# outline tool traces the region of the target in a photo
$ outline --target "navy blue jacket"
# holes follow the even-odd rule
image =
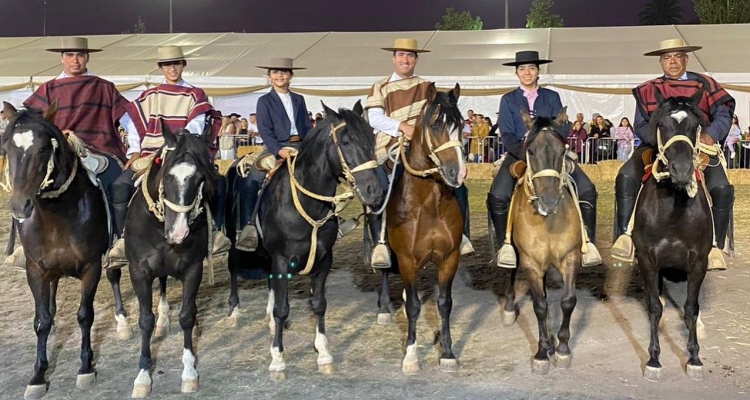
[[[260,97],[257,104],[256,114],[258,131],[270,153],[278,156],[279,151],[289,139],[291,128],[290,120],[287,114],[281,99],[273,88],[270,92]],[[311,128],[311,123],[308,116],[308,112],[304,98],[298,94],[290,92],[294,112],[296,129],[300,139],[303,139]]]
[[[521,109],[530,112],[527,99],[523,95],[521,87],[502,96],[499,108],[499,118],[498,127],[505,150],[518,159],[525,159],[525,152],[523,148],[523,141],[524,136],[527,132],[527,128],[522,118]],[[563,107],[558,93],[549,89],[543,88],[538,88],[538,98],[535,100],[533,116],[552,118],[556,117]]]

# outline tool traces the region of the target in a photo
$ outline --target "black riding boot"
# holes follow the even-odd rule
[[[712,250],[709,259],[708,270],[722,270],[726,269],[726,264],[723,256],[720,251],[724,249],[729,226],[731,213],[734,200],[734,187],[730,185],[713,188],[710,193],[713,204],[712,209],[716,246]]]
[[[238,250],[251,252],[256,250],[259,242],[258,235],[254,220],[258,209],[262,179],[262,173],[252,170],[247,177],[238,177],[237,186],[240,201],[239,208],[240,231],[237,237],[235,246]]]
[[[465,185],[462,185],[454,190],[454,194],[458,202],[463,219],[464,224],[462,240],[460,248],[461,255],[467,255],[474,252],[474,248],[470,241],[470,223],[469,202],[468,197],[469,195],[468,190]]]
[[[509,206],[508,202],[504,202],[491,193],[487,194],[487,207],[494,229],[497,239],[502,246],[496,255],[497,266],[507,268],[516,268],[517,263],[515,251],[511,245],[505,243]]]
[[[626,234],[631,217],[634,211],[636,199],[641,185],[637,180],[625,175],[618,175],[616,179],[616,203],[615,238],[611,251],[612,257],[620,261],[633,262],[635,253],[632,238]]]
[[[587,252],[582,257],[582,266],[586,267],[598,265],[602,263],[601,257],[595,245],[596,233],[596,224],[597,216],[596,212],[597,196],[598,198],[596,191],[591,195],[587,195],[585,194],[579,198],[579,208],[580,206],[583,221],[589,241],[586,245],[587,247]]]
[[[122,267],[127,260],[125,252],[125,248],[123,238],[122,240],[125,227],[128,209],[128,202],[123,203],[112,203],[113,215],[113,220],[115,232],[118,239],[115,242],[109,254],[111,261],[110,267]]]

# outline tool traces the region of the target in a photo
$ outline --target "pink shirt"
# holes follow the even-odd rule
[[[528,90],[522,87],[521,88],[523,95],[527,100],[530,112],[534,110],[535,99],[536,100],[538,96],[538,86],[533,90]]]

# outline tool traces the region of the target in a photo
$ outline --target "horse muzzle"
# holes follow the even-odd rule
[[[554,214],[561,203],[562,196],[539,196],[535,202],[537,207],[537,211],[540,215],[545,217],[551,214]]]
[[[177,245],[182,244],[185,239],[189,234],[189,229],[187,215],[184,213],[179,213],[171,226],[168,228],[166,233],[165,238],[170,245]]]
[[[16,219],[19,223],[23,223],[26,219],[30,217],[34,209],[34,205],[32,199],[28,197],[24,196],[17,196],[11,195],[9,203],[9,207],[13,218]]]

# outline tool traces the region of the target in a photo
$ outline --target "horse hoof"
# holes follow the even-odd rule
[[[123,341],[130,340],[133,336],[132,329],[127,325],[123,327],[119,326],[117,327],[116,336],[118,340]]]
[[[182,380],[181,387],[181,392],[184,393],[193,393],[198,391],[199,385],[198,379],[194,379],[190,379]]]
[[[515,311],[511,311],[503,310],[502,317],[503,324],[506,326],[511,326],[515,323],[516,317],[516,313]]]
[[[287,377],[285,370],[280,370],[282,371],[270,371],[269,376],[272,381],[277,382],[286,381]]]
[[[544,375],[548,373],[549,372],[550,364],[549,360],[540,360],[534,359],[532,362],[532,367],[531,365],[532,372],[538,375]]]
[[[458,363],[456,359],[451,359],[441,358],[439,361],[439,366],[441,371],[451,373],[457,372],[459,368],[459,367]]]
[[[704,379],[704,375],[703,366],[701,365],[692,365],[688,364],[686,367],[686,373],[689,378],[690,379],[694,381],[703,381]]]
[[[169,332],[169,326],[161,326],[157,325],[153,335],[154,335],[154,339],[158,339],[165,338]]]
[[[380,325],[384,326],[386,325],[390,325],[393,321],[392,315],[389,313],[379,313],[377,316],[377,324]]]
[[[562,355],[558,353],[555,353],[554,360],[554,364],[556,368],[561,369],[566,369],[570,368],[571,364],[571,360],[572,358],[570,354],[566,355]]]
[[[76,387],[79,389],[88,389],[96,383],[96,372],[86,374],[77,374]]]
[[[40,385],[27,385],[24,395],[24,400],[33,400],[42,398],[46,393],[48,386],[47,384],[42,384]]]
[[[646,366],[644,370],[644,377],[647,381],[652,382],[659,382],[661,377],[661,369],[660,367],[656,367]]]
[[[135,384],[131,395],[131,398],[146,398],[151,392],[151,386],[150,384],[146,385],[143,385]]]
[[[402,370],[404,374],[409,375],[415,375],[420,373],[421,369],[418,362],[404,362],[402,366]]]
[[[324,364],[318,364],[318,371],[323,374],[328,375],[330,375],[334,373],[334,364],[332,363],[326,363]]]

